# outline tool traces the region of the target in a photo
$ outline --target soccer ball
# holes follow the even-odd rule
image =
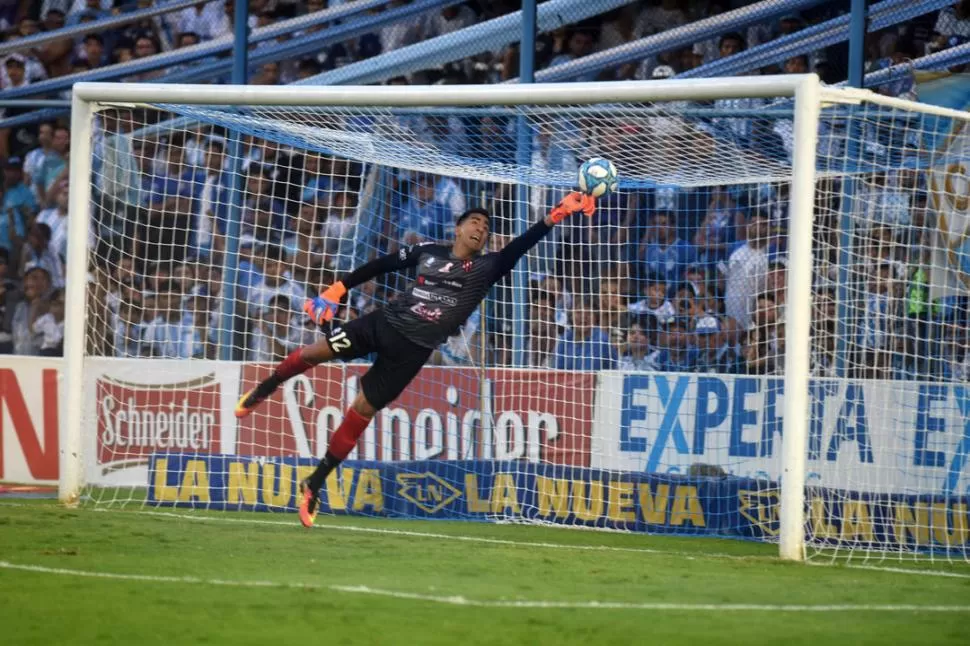
[[[600,197],[615,192],[617,188],[617,172],[613,162],[600,158],[592,158],[583,163],[579,171],[579,187],[582,192],[595,197]]]

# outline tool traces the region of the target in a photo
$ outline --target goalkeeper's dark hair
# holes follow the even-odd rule
[[[469,217],[473,215],[482,215],[490,222],[492,217],[486,209],[479,207],[474,207],[467,210],[458,217],[456,221],[456,226],[458,226]]]

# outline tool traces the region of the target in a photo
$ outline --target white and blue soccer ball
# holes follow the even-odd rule
[[[582,192],[597,198],[615,192],[617,188],[617,172],[613,163],[603,158],[592,158],[582,164],[579,171],[579,187]]]

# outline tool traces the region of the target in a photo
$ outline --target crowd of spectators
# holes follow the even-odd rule
[[[89,351],[112,356],[216,358],[231,323],[237,359],[275,361],[315,336],[299,312],[306,295],[370,256],[416,242],[449,238],[456,215],[484,199],[495,213],[491,245],[496,249],[510,238],[516,213],[514,188],[398,170],[379,184],[365,164],[247,137],[239,170],[229,158],[227,132],[215,126],[158,135],[127,136],[150,121],[146,111],[121,109],[102,113],[96,142],[89,292]],[[512,294],[506,283],[433,358],[449,366],[482,361],[572,370],[620,369],[775,374],[784,369],[788,185],[770,183],[692,188],[663,186],[624,193],[603,202],[593,225],[566,225],[542,242],[528,260],[528,296]],[[874,378],[937,377],[966,379],[970,370],[965,302],[929,303],[925,189],[919,177],[880,173],[861,179],[866,226],[853,241],[849,283],[840,276],[840,184],[833,179],[819,183],[812,359],[812,374],[861,376]],[[0,353],[59,354],[63,330],[70,132],[61,121],[0,130],[4,174],[0,231]],[[97,31],[8,55],[0,71],[2,89],[193,45],[231,32],[233,3],[214,1],[108,32]],[[549,67],[726,11],[745,2],[659,0],[633,3],[586,22],[539,36],[536,67]],[[406,20],[298,60],[274,61],[258,68],[251,83],[287,83],[513,11],[515,2],[468,2],[426,17]],[[802,29],[845,10],[835,2],[577,80],[662,79]],[[970,36],[970,1],[873,35],[867,43],[870,70],[957,44]],[[46,0],[0,3],[0,25],[15,39],[151,4],[105,0]],[[497,144],[503,125],[482,117],[473,125],[455,117],[408,117],[399,125],[448,153]],[[389,84],[500,82],[517,76],[518,50],[511,46],[444,67],[388,80]],[[844,76],[844,49],[836,46],[746,74],[817,71],[828,82]],[[585,152],[557,145],[555,134],[538,129],[533,140],[533,167],[573,171]],[[325,0],[250,0],[252,27],[325,8]],[[356,289],[341,316],[354,318],[396,297],[403,282],[391,276]],[[225,253],[238,246],[234,316],[226,317]],[[530,219],[538,217],[560,197],[557,190],[535,186],[529,194]],[[752,137],[752,119],[727,119],[720,126],[739,139]],[[668,133],[685,128],[676,118],[655,117],[651,127]],[[914,89],[905,79],[879,90],[904,97]],[[513,357],[513,334],[526,332],[525,357]],[[231,199],[236,178],[243,194],[236,212]],[[237,239],[228,239],[234,212],[240,219]],[[160,69],[128,80],[147,80],[172,70]],[[654,138],[661,160],[667,155],[661,138]]]

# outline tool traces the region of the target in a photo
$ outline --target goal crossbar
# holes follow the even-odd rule
[[[817,83],[816,75],[780,75],[776,76],[629,82],[552,83],[539,85],[450,85],[422,87],[419,92],[412,86],[236,86],[154,84],[149,83],[123,84],[94,82],[74,84],[72,93],[81,100],[90,102],[236,105],[323,106],[391,106],[541,104],[579,104],[684,100],[704,100],[753,97],[794,97],[799,87]]]

